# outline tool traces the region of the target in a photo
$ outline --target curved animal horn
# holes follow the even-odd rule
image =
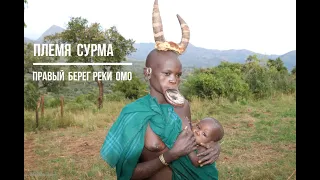
[[[182,35],[181,42],[179,44],[179,48],[181,48],[183,53],[185,51],[189,43],[190,37],[190,30],[188,26],[184,20],[177,14],[177,17],[179,21],[181,27]]]
[[[153,11],[152,15],[153,29],[154,36],[155,42],[164,42],[165,40],[163,31],[163,27],[161,18],[158,5],[158,0],[155,0],[154,3]]]

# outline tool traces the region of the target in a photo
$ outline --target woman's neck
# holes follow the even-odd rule
[[[159,104],[168,104],[168,103],[165,99],[164,95],[160,93],[152,88],[150,90],[150,95],[156,98]]]

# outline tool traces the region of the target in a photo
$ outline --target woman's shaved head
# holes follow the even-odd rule
[[[156,49],[154,49],[149,53],[147,57],[145,66],[147,67],[156,68],[163,64],[165,60],[172,60],[179,61],[180,65],[181,64],[178,58],[179,55],[176,53],[172,51],[160,51]]]

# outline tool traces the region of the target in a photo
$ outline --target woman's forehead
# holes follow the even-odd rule
[[[170,69],[174,70],[177,69],[181,70],[182,66],[180,61],[178,59],[174,59],[170,58],[171,59],[165,59],[161,62],[163,63],[160,63],[160,67],[163,69]]]

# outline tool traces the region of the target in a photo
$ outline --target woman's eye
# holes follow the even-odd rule
[[[171,74],[167,72],[163,73],[167,76],[169,76]]]
[[[200,129],[198,125],[195,126],[199,129]]]
[[[204,132],[203,135],[204,136],[206,137],[206,134]]]

